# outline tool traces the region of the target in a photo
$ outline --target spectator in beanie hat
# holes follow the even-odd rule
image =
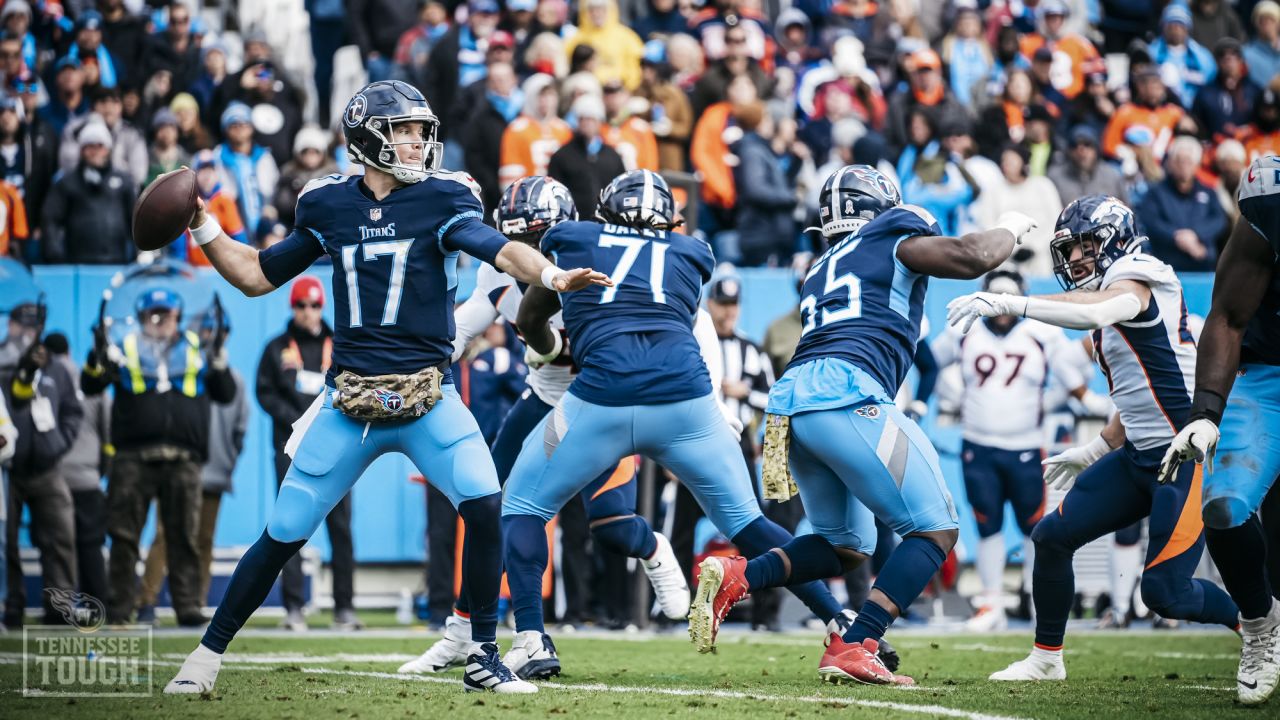
[[[151,128],[152,140],[149,150],[149,160],[147,176],[144,186],[148,185],[159,175],[175,170],[189,163],[190,155],[179,143],[179,127],[176,115],[167,108],[161,108],[152,118]]]

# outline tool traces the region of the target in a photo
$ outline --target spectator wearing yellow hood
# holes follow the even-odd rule
[[[619,21],[616,0],[584,0],[580,6],[579,31],[566,44],[566,52],[571,58],[574,49],[580,45],[589,45],[596,51],[594,73],[603,84],[613,80],[621,80],[626,88],[633,91],[639,86],[641,79],[640,62],[644,52],[643,42],[638,35]]]

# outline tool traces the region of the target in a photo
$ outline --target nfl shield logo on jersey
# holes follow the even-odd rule
[[[374,391],[375,395],[387,411],[394,413],[400,412],[403,408],[404,401],[402,396],[399,393],[379,388]]]
[[[369,209],[368,213],[371,221],[376,222],[380,221],[382,214],[382,208],[378,207],[374,207]]]

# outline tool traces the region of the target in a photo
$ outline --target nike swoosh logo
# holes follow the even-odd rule
[[[1238,680],[1238,684],[1248,689],[1252,690],[1257,689],[1258,684],[1257,681],[1247,682],[1242,680]]]

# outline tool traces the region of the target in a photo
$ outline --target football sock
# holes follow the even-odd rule
[[[772,548],[785,546],[794,539],[787,531],[764,516],[759,516],[730,540],[750,559],[768,553]],[[841,612],[842,608],[822,581],[815,580],[788,585],[787,589],[803,602],[822,622],[828,622]],[[840,574],[838,564],[836,570],[827,577]]]
[[[1074,598],[1074,576],[1072,562],[1072,553],[1049,543],[1042,543],[1037,546],[1034,568],[1032,593],[1036,614],[1035,644],[1046,649],[1060,649],[1063,644],[1066,625]]]
[[[1022,586],[1023,592],[1031,593],[1033,586],[1033,571],[1036,547],[1029,534],[1023,537],[1022,554],[1022,566],[1021,570],[1022,578]]]
[[[615,553],[628,557],[648,559],[657,551],[657,540],[652,529],[644,519],[638,516],[632,516],[591,527],[592,536],[605,548]]]
[[[499,521],[501,506],[501,493],[495,493],[488,496],[465,501],[459,504],[458,511],[465,524],[462,570],[471,620],[472,640],[476,642],[492,642],[496,640],[497,612],[502,572],[502,527]]]
[[[842,640],[847,643],[860,644],[863,640],[870,638],[879,641],[893,622],[893,618],[889,611],[869,599],[863,605],[855,621],[843,635]]]
[[[1264,567],[1267,553],[1267,544],[1261,521],[1255,512],[1245,523],[1233,528],[1223,529],[1205,528],[1206,540],[1211,555],[1218,568],[1224,585],[1238,606],[1241,616],[1246,619],[1253,619],[1265,616],[1271,607],[1272,593]]]
[[[946,558],[946,553],[935,543],[928,539],[917,536],[907,536],[893,551],[873,586],[873,590],[879,590],[902,612],[906,611],[941,567]],[[893,619],[888,610],[869,600],[863,606],[855,623],[844,636],[845,642],[859,642],[868,637],[879,640]]]
[[[1112,604],[1115,609],[1122,617],[1128,614],[1135,589],[1142,571],[1143,562],[1141,545],[1129,545],[1113,544],[1110,561]]]
[[[273,539],[265,529],[263,534],[245,553],[237,565],[222,599],[200,643],[212,651],[220,654],[225,652],[228,644],[247,620],[263,603],[285,564],[306,543],[305,539],[289,543],[283,543]]]
[[[546,521],[539,517],[528,515],[512,515],[501,518],[505,536],[505,565],[517,632],[533,631],[544,632],[542,598],[542,577],[548,562],[546,531]]]
[[[784,586],[793,579],[798,582],[821,580],[842,574],[843,570],[841,560],[830,542],[820,535],[810,534],[797,537],[779,549],[786,555],[786,559],[778,552],[771,550],[751,559],[747,564],[745,574],[749,587],[754,590]],[[790,573],[787,572],[787,559],[790,563]]]
[[[982,606],[994,606],[1001,600],[1006,559],[1006,552],[1003,535],[996,534],[979,540],[976,561],[978,573],[982,586]],[[1004,609],[1002,604],[999,609]]]

